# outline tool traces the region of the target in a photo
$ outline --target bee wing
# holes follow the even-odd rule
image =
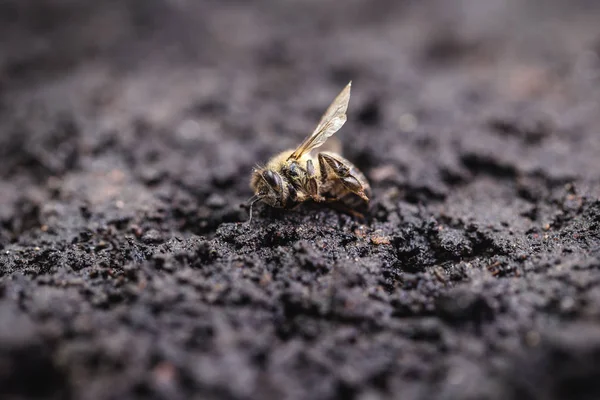
[[[291,159],[298,159],[303,155],[320,146],[330,137],[336,133],[344,124],[347,118],[346,113],[350,97],[351,81],[340,93],[334,100],[322,117],[314,132],[304,140],[289,157]]]

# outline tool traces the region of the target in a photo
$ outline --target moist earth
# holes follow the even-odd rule
[[[600,399],[600,45],[599,6],[593,1],[423,1],[201,1],[133,0],[110,2],[6,0],[0,4],[0,387],[3,399],[127,399],[131,398],[274,399]],[[315,126],[323,110],[350,79],[354,82],[347,123],[338,134],[346,157],[365,173],[373,188],[372,204],[363,219],[321,205],[305,204],[294,210],[278,210],[256,204],[252,221],[248,223],[249,176],[254,166],[299,143]]]

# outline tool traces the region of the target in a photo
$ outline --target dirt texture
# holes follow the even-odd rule
[[[596,1],[370,0],[249,1],[215,0],[38,1],[7,0],[0,2],[0,387],[1,399],[404,399],[600,399],[600,6]],[[288,212],[257,205],[251,224],[244,203],[252,194],[247,183],[253,166],[299,143],[316,124],[322,111],[350,79],[354,82],[347,123],[338,134],[346,157],[366,174],[374,193],[366,221],[311,203]]]

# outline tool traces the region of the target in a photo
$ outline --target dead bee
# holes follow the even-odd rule
[[[364,208],[369,204],[370,187],[364,175],[351,163],[336,152],[330,151],[314,152],[343,126],[347,119],[346,114],[349,102],[351,86],[351,81],[334,100],[322,117],[315,130],[294,150],[287,150],[272,158],[265,167],[256,168],[252,173],[250,185],[255,195],[249,200],[250,208],[250,220],[252,216],[252,205],[258,201],[262,201],[273,207],[282,208],[292,208],[303,202],[310,200],[317,202],[335,202],[348,210]]]

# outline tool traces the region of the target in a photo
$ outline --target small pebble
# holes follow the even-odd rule
[[[164,241],[162,234],[157,230],[156,229],[152,229],[143,234],[143,235],[141,239],[144,243],[159,243]]]

